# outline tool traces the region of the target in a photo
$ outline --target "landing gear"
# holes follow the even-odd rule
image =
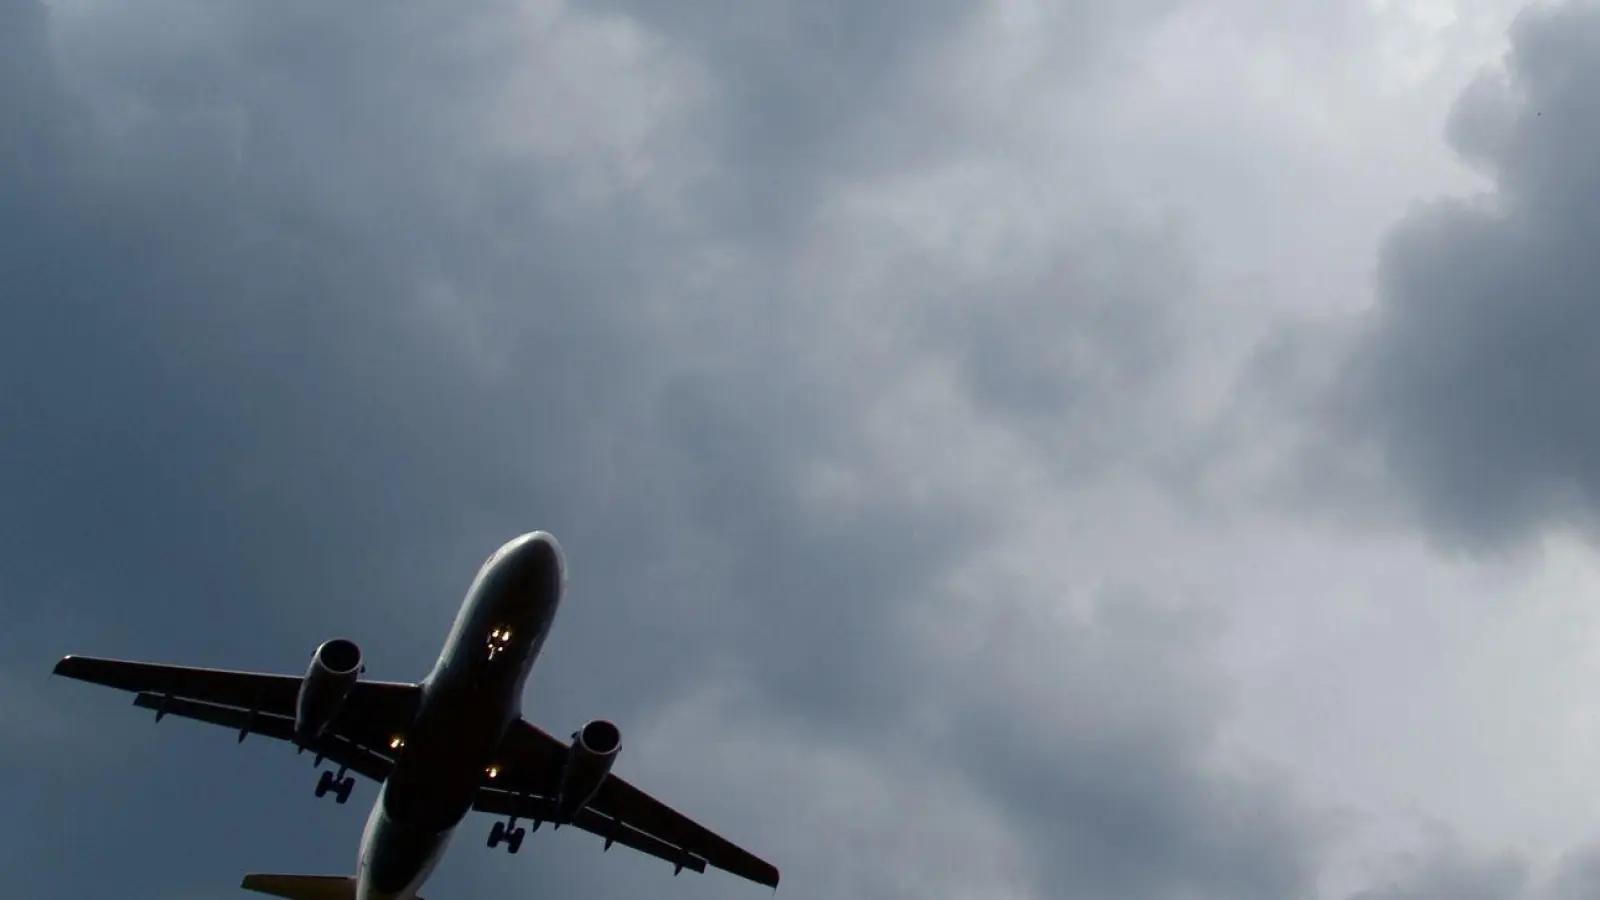
[[[487,846],[494,849],[502,842],[506,843],[508,852],[514,854],[518,853],[526,835],[526,829],[516,826],[516,819],[512,818],[507,822],[495,822],[488,837]]]
[[[315,795],[319,798],[323,797],[331,791],[335,794],[336,802],[341,805],[347,803],[355,784],[355,778],[345,775],[342,768],[337,775],[333,772],[326,770],[322,771],[315,790]]]

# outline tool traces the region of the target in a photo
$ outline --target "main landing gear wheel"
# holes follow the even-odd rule
[[[355,784],[355,778],[348,776],[344,776],[342,772],[338,775],[331,771],[324,770],[321,774],[315,790],[315,795],[319,798],[323,797],[331,791],[335,794],[336,802],[341,805],[347,803]]]
[[[487,843],[488,847],[495,848],[502,842],[506,843],[508,852],[515,855],[520,849],[526,834],[525,828],[515,826],[513,818],[509,824],[505,822],[495,822],[491,829]]]

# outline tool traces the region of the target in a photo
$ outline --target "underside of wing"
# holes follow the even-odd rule
[[[241,742],[249,735],[255,734],[290,742],[294,739],[294,722],[292,718],[149,693],[141,693],[135,696],[135,706],[155,711],[158,721],[167,714],[210,724],[237,731]],[[335,734],[326,733],[311,740],[306,749],[377,782],[385,781],[393,769],[394,758],[386,749],[369,749]]]
[[[777,868],[714,833],[611,773],[607,775],[586,808],[580,811],[570,824],[615,842],[672,862],[676,866],[701,872],[708,865],[767,886],[776,887],[780,878]],[[563,769],[568,758],[568,745],[529,722],[520,719],[509,732],[500,766],[480,791],[476,809],[543,821],[555,821]]]
[[[706,860],[709,865],[769,887],[778,887],[779,873],[776,867],[716,834],[613,774],[606,778],[590,805],[590,809],[686,850]]]
[[[608,851],[614,842],[666,861],[679,868],[704,873],[706,862],[684,850],[588,809],[582,809],[570,825],[605,839],[604,849]],[[535,822],[535,828],[546,822],[555,822],[558,815],[554,799],[516,794],[492,788],[482,788],[474,801],[474,809],[495,815],[527,819]]]
[[[302,679],[296,676],[180,666],[69,655],[60,660],[53,670],[56,675],[136,693],[148,693],[293,718],[298,694]]]
[[[293,742],[297,701],[303,680],[298,676],[202,668],[67,655],[55,666],[54,674],[136,693],[135,705],[155,711],[158,719],[169,714],[239,731],[241,741],[250,733]],[[422,688],[415,684],[357,680],[327,728],[305,748],[374,780],[384,781],[392,767],[391,743],[408,729],[415,716]]]

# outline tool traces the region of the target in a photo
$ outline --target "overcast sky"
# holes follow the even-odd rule
[[[342,807],[313,798],[314,770],[285,747],[184,721],[155,727],[123,695],[47,677],[63,652],[292,672],[330,635],[356,638],[375,678],[417,679],[432,662],[473,571],[502,540],[543,527],[564,543],[573,580],[525,712],[555,733],[604,715],[625,735],[618,772],[781,867],[786,897],[1579,900],[1600,891],[1600,429],[1597,425],[1600,258],[1600,6],[1495,0],[1075,0],[1063,2],[427,0],[377,9],[325,2],[0,0],[0,772],[0,876],[16,897],[188,900],[232,895],[243,871],[351,872],[372,784]],[[470,817],[425,897],[746,898],[763,890],[722,874],[687,875],[581,834],[539,832],[516,858],[482,847],[491,820]]]

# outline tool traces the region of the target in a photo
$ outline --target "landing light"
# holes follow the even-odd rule
[[[392,738],[389,745],[391,749],[401,749],[404,745],[404,741],[403,737],[397,735]]]
[[[492,779],[497,777],[499,773],[499,767],[495,766],[492,766],[487,769],[487,776]]]

